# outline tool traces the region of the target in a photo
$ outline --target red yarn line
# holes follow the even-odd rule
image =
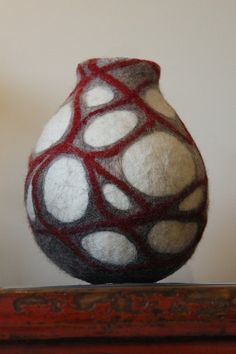
[[[187,135],[187,136],[184,135],[172,124],[158,113],[154,111],[144,102],[140,96],[135,93],[135,90],[130,90],[127,86],[117,79],[115,78],[111,75],[101,70],[96,65],[96,63],[92,62],[88,64],[88,65],[91,71],[97,75],[104,81],[108,83],[123,93],[128,96],[132,94],[133,95],[133,99],[139,108],[141,108],[146,115],[152,119],[156,120],[157,121],[166,128],[170,130],[176,134],[182,137],[187,143],[192,144],[193,140],[190,134],[186,131]]]
[[[102,114],[113,110],[113,109],[124,105],[130,103],[135,94],[135,93],[132,92],[132,94],[123,96],[123,97],[115,102],[105,106],[101,108],[96,109],[90,112],[89,113],[88,115],[84,117],[81,123],[81,127],[87,125],[87,124],[91,118],[99,114]],[[146,80],[137,87],[136,90],[138,92],[140,91],[145,87],[149,85],[154,81],[151,80]]]
[[[118,178],[108,171],[103,167],[95,160],[94,159],[93,167],[96,171],[96,172],[102,176],[108,181],[115,185],[120,189],[132,199],[133,199],[138,206],[142,209],[148,209],[150,208],[148,203],[137,193],[126,183]]]

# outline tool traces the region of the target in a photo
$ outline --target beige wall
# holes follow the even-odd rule
[[[172,281],[209,282],[234,282],[236,278],[236,209],[235,186],[236,178],[235,109],[236,55],[235,44],[236,24],[235,19],[236,1],[202,0],[96,0],[40,0],[0,0],[0,170],[0,286],[37,286],[63,284],[78,284],[79,282],[57,269],[39,250],[33,240],[27,224],[23,204],[23,183],[28,155],[44,124],[65,98],[75,83],[75,68],[77,63],[87,58],[97,56],[125,56],[145,58],[157,61],[162,66],[161,87],[168,100],[175,108],[186,124],[198,144],[207,165],[210,181],[210,194],[211,200],[209,222],[204,237],[191,261],[178,272],[166,280]]]

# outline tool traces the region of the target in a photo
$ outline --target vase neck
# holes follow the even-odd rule
[[[154,62],[151,61],[133,58],[124,58],[120,57],[118,58],[95,58],[85,61],[78,65],[77,70],[78,80],[81,80],[81,78],[91,76],[97,76],[108,81],[110,76],[124,83],[127,87],[134,88],[141,84],[145,82],[155,83],[158,84],[160,76],[160,66]]]

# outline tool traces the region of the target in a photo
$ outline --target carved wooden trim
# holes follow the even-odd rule
[[[0,341],[23,340],[39,340],[105,338],[112,338],[135,339],[150,338],[207,337],[216,336],[223,338],[236,335],[236,286],[197,286],[171,285],[142,285],[127,286],[88,286],[57,288],[0,290]]]

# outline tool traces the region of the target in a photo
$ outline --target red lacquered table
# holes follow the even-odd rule
[[[13,289],[0,291],[0,353],[22,353],[26,354],[51,353],[81,354],[112,353],[145,353],[205,354],[209,353],[220,354],[236,353],[236,286],[208,286],[176,285],[140,284],[133,285],[89,286],[33,289]]]

